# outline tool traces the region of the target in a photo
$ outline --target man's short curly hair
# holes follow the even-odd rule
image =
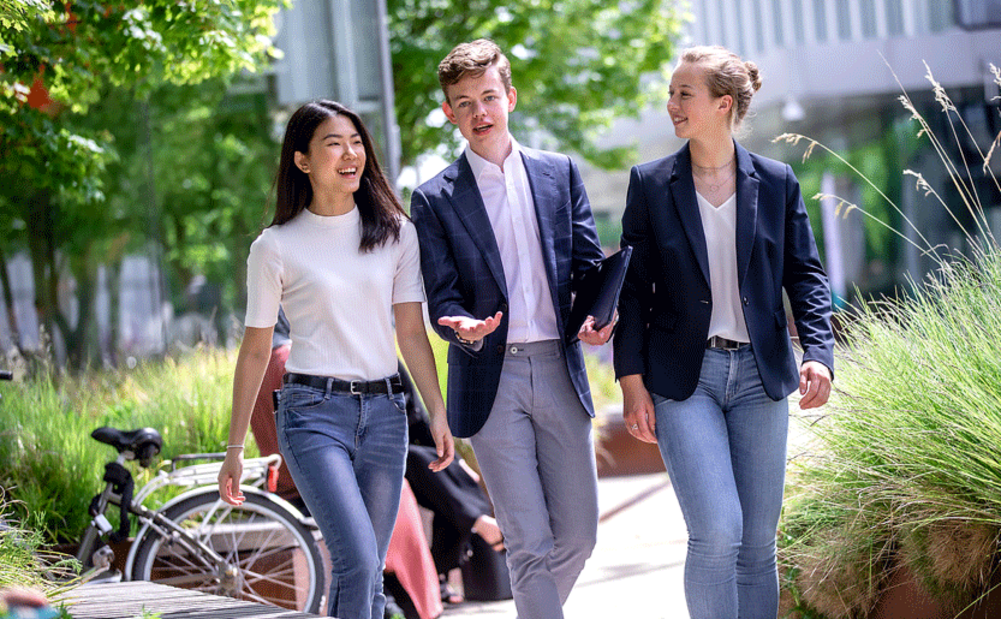
[[[447,102],[448,100],[448,87],[457,83],[467,76],[478,77],[482,75],[492,66],[496,66],[506,92],[510,90],[512,86],[510,62],[497,44],[487,39],[479,39],[474,41],[457,45],[440,63],[438,69],[438,78]]]

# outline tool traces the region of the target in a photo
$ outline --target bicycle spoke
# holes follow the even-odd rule
[[[139,562],[147,567],[138,576],[167,584],[227,595],[237,598],[295,610],[318,610],[323,595],[319,585],[323,580],[323,569],[314,533],[300,524],[291,514],[262,497],[251,495],[243,508],[235,508],[207,495],[189,499],[185,505],[178,504],[172,519],[186,534],[173,544],[158,536],[150,540],[151,547],[140,554]],[[207,562],[201,547],[209,547],[222,558],[228,567],[216,565],[215,561]],[[183,541],[186,535],[198,540],[198,545]]]

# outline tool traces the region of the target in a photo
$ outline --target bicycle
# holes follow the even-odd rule
[[[170,472],[162,470],[135,494],[133,476],[123,464],[133,461],[148,469],[163,446],[159,432],[151,428],[124,431],[104,426],[93,431],[91,437],[118,450],[118,457],[105,465],[105,489],[94,497],[88,510],[92,519],[86,530],[76,556],[86,570],[82,579],[97,582],[120,580],[143,580],[212,593],[305,612],[318,613],[325,598],[325,573],[315,522],[272,492],[281,458],[278,454],[245,460],[241,486],[246,502],[238,508],[221,501],[215,482],[222,463],[216,462],[178,466],[178,462],[197,460],[221,460],[225,454],[192,454],[179,456],[170,461]],[[130,545],[122,574],[112,568],[114,551],[104,543],[126,541],[131,530],[131,515],[139,521],[139,529]],[[191,488],[152,511],[143,502],[166,485]],[[105,515],[111,506],[119,506],[121,516],[118,529],[114,529]]]

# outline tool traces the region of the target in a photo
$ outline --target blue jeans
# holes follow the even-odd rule
[[[775,619],[778,608],[778,580],[775,554],[776,532],[783,496],[788,426],[788,401],[773,401],[765,394],[750,346],[734,351],[710,349],[705,352],[698,385],[693,395],[681,402],[654,395],[658,444],[687,525],[689,537],[685,571],[685,594],[691,619]]]
[[[296,384],[287,384],[282,387],[276,421],[280,449],[301,496],[320,528],[332,562],[332,579],[329,594],[328,615],[345,619],[382,619],[386,600],[383,590],[383,574],[385,559],[398,511],[406,459],[408,427],[403,394],[352,395]]]

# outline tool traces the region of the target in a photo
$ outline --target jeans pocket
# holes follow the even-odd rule
[[[389,396],[392,401],[396,407],[401,413],[405,414],[407,413],[406,404],[406,399],[404,393],[394,393]]]
[[[295,384],[287,384],[282,388],[279,400],[281,409],[287,411],[302,411],[314,408],[324,403],[326,399],[325,391],[313,388],[308,386]]]

